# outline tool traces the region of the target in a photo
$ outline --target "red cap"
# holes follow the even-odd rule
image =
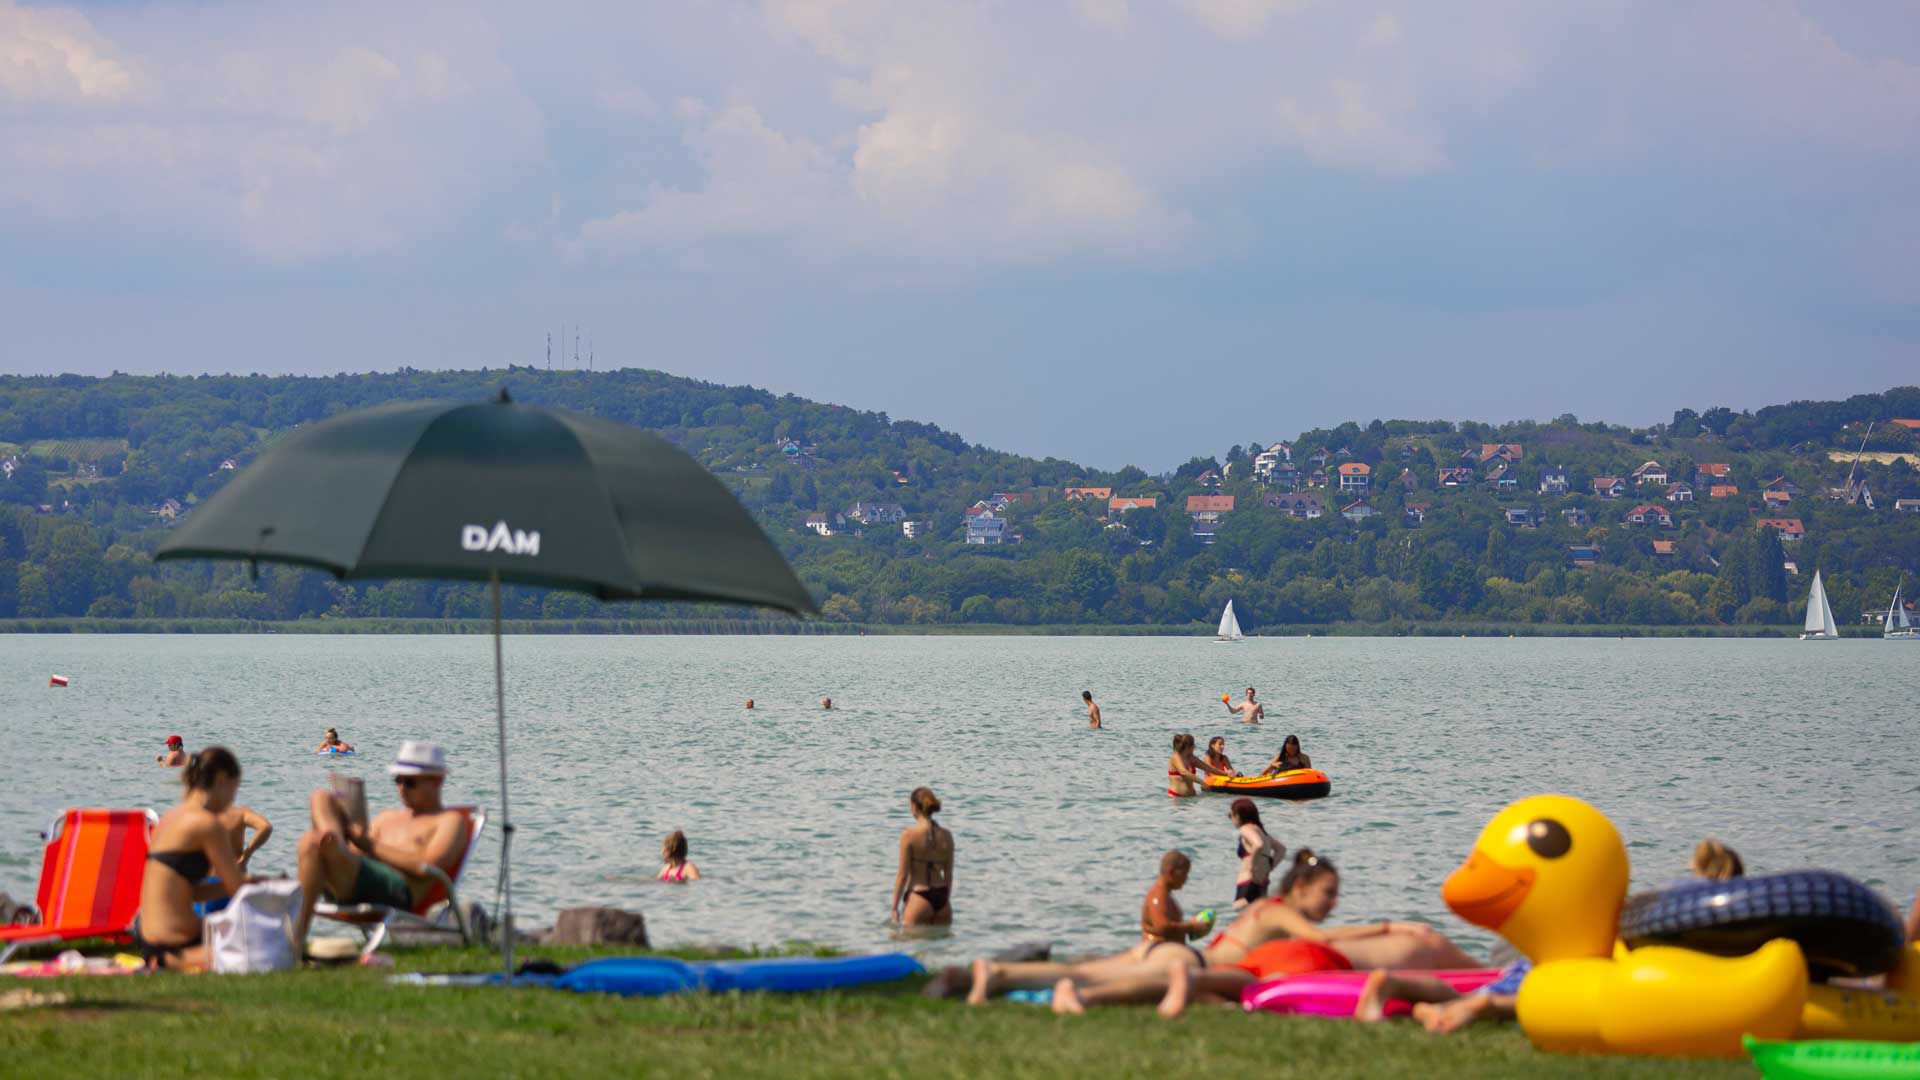
[[[184,743],[183,737],[177,734],[168,736],[165,742],[169,746]]]

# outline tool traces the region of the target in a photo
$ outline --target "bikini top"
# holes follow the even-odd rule
[[[676,866],[665,868],[662,875],[662,880],[675,883],[684,881],[686,872],[686,863]]]
[[[172,851],[151,851],[148,856],[149,861],[159,862],[192,883],[198,883],[208,878],[211,868],[210,861],[204,852],[196,850],[176,850]]]

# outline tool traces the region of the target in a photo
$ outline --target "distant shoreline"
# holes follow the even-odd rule
[[[903,625],[716,618],[712,619],[630,620],[597,619],[505,620],[503,630],[513,635],[806,636],[974,636],[1213,637],[1211,627],[1166,625],[1081,625],[1035,626],[989,624]],[[490,619],[305,619],[301,620],[48,618],[0,620],[0,634],[345,634],[482,635],[492,632]],[[1260,627],[1253,637],[1339,637],[1786,638],[1797,636],[1800,626],[1627,626],[1434,622],[1375,624],[1349,623]],[[1877,638],[1878,628],[1860,627],[1854,636]]]

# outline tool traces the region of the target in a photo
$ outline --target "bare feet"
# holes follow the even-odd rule
[[[1086,1009],[1078,994],[1077,988],[1070,978],[1062,978],[1055,985],[1051,1002],[1051,1008],[1054,1013],[1060,1015],[1083,1015]]]
[[[1168,988],[1157,1008],[1159,1015],[1165,1019],[1174,1019],[1182,1015],[1189,1002],[1192,969],[1183,964],[1172,966],[1167,970]]]
[[[971,987],[967,997],[967,1005],[974,1006],[984,1004],[997,988],[997,973],[993,965],[985,959],[975,959],[972,964]]]
[[[1486,994],[1474,994],[1440,1005],[1416,1006],[1414,1014],[1428,1032],[1435,1034],[1449,1034],[1474,1022],[1489,1006],[1490,1000]]]
[[[1356,1002],[1353,1018],[1361,1023],[1376,1023],[1385,1019],[1384,1006],[1384,987],[1390,973],[1384,969],[1376,969],[1368,974]]]

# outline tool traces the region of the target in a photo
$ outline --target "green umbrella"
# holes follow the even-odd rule
[[[488,581],[492,598],[500,779],[502,924],[508,978],[513,972],[506,736],[500,631],[502,582],[573,589],[607,600],[648,599],[731,602],[810,613],[816,606],[772,544],[727,490],[693,459],[656,436],[596,417],[512,403],[504,390],[493,404],[403,403],[356,411],[293,430],[181,522],[156,552],[155,559],[212,558],[293,563],[356,579],[449,578]]]

